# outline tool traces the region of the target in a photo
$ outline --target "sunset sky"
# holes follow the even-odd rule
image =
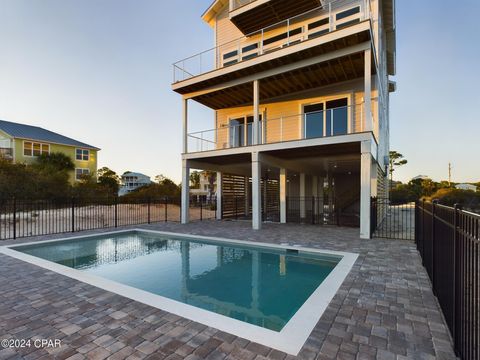
[[[171,90],[173,62],[214,46],[212,30],[199,18],[212,0],[177,0],[173,1],[141,0],[0,0],[0,119],[41,126],[102,148],[99,157],[99,166],[107,166],[120,173],[129,170],[143,172],[151,176],[163,174],[179,182],[181,173],[181,98]],[[447,179],[448,163],[452,162],[454,182],[480,181],[480,118],[478,111],[480,92],[476,87],[480,79],[478,32],[478,16],[480,5],[479,0],[464,0],[459,3],[442,1],[397,1],[397,76],[393,77],[399,90],[391,96],[391,148],[404,154],[410,163],[396,172],[396,179],[405,181],[419,174],[428,175],[436,180]],[[211,111],[198,105],[190,107],[190,131],[211,129],[214,125]]]

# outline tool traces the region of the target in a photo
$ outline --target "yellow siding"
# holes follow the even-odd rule
[[[362,132],[365,128],[362,123],[365,118],[363,102],[364,98],[364,93],[360,90],[363,84],[362,80],[354,83],[344,84],[336,87],[323,90],[321,95],[317,96],[307,95],[304,99],[300,99],[264,104],[260,104],[260,112],[263,118],[267,118],[266,127],[263,123],[263,130],[264,142],[269,143],[301,139],[303,126],[303,106],[331,100],[339,98],[348,98],[349,106],[349,124],[351,133]],[[229,120],[239,117],[246,116],[250,116],[254,113],[252,106],[218,110],[216,114],[217,116],[217,149],[229,147]],[[372,102],[372,111],[374,118],[374,124],[378,124],[377,118],[378,114],[375,110],[377,102],[375,98],[376,93],[375,91],[371,93],[374,99]],[[375,131],[376,136],[379,133]]]
[[[81,149],[85,149],[90,150],[90,156],[88,161],[84,161],[76,160],[76,151],[77,147],[70,146],[38,141],[32,141],[50,145],[50,153],[55,152],[59,152],[63,153],[71,158],[75,165],[75,168],[89,169],[91,174],[95,174],[97,170],[97,151],[91,149],[83,148]],[[15,158],[15,162],[18,163],[30,164],[34,163],[36,158],[32,156],[24,156],[23,149],[23,145],[24,141],[30,141],[32,140],[15,139],[14,148]],[[73,184],[75,181],[75,173],[73,170],[70,175],[70,180]]]

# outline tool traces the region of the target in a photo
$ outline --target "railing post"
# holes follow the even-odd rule
[[[148,218],[147,221],[149,225],[151,222],[151,202],[150,197],[148,197],[147,202],[147,208],[148,212],[147,210],[148,216],[147,214]]]
[[[118,196],[115,196],[114,201],[114,225],[116,229],[118,226]]]
[[[261,31],[261,35],[260,50],[260,54],[258,55],[263,55],[264,37],[264,29],[262,29]]]
[[[287,19],[287,46],[291,45],[290,44],[290,19]]]
[[[75,232],[75,200],[73,196],[71,199],[71,231],[72,233]]]
[[[331,2],[329,2],[328,7],[329,29],[329,30],[331,33],[334,29],[333,24],[332,10],[332,6]]]
[[[17,235],[17,229],[16,222],[17,224],[16,217],[16,198],[15,195],[12,199],[13,203],[13,239],[16,239]]]

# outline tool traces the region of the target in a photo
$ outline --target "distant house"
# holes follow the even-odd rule
[[[477,186],[470,184],[466,183],[456,184],[455,187],[457,189],[464,190],[475,191],[477,190]]]
[[[411,181],[420,180],[431,180],[429,179],[431,178],[426,175],[419,175],[411,179]]]
[[[63,153],[71,158],[75,165],[75,169],[71,174],[71,181],[72,183],[81,179],[82,175],[93,174],[97,171],[97,153],[100,149],[96,147],[51,131],[45,129],[40,127],[0,120],[0,156],[16,163],[32,164],[40,154],[48,154],[54,152],[58,152]]]
[[[121,185],[119,191],[119,196],[125,195],[141,187],[151,184],[151,178],[148,176],[140,173],[134,172],[125,172],[121,177]]]
[[[204,199],[204,200],[210,197],[215,194],[217,190],[216,186],[216,182],[214,182],[213,187],[213,189],[210,189],[210,185],[208,172],[202,171],[199,175],[199,187],[197,188],[190,188],[190,195],[194,197],[196,197],[197,200]]]

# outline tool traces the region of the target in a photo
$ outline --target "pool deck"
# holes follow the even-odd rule
[[[61,346],[56,348],[36,348],[32,346],[21,349],[0,349],[0,359],[145,359],[247,359],[455,359],[450,336],[427,276],[413,242],[383,239],[363,240],[359,238],[357,229],[303,225],[265,224],[261,231],[252,231],[249,222],[226,222],[206,221],[183,225],[171,223],[132,227],[270,243],[288,243],[323,249],[358,253],[359,257],[352,270],[323,315],[297,357],[292,356],[134,301],[4,255],[0,255],[0,339],[61,339]],[[64,238],[69,235],[59,235],[0,242],[5,245],[57,238]],[[88,231],[73,235],[100,233]]]

